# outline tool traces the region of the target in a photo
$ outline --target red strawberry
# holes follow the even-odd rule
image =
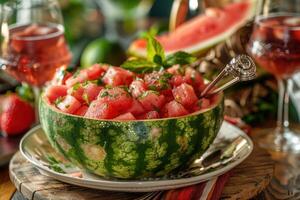
[[[4,133],[10,136],[11,135],[16,135],[22,133],[30,128],[33,123],[34,123],[35,119],[35,112],[33,107],[27,102],[21,99],[18,95],[14,94],[10,94],[12,95],[7,96],[4,103],[0,121],[1,128]]]

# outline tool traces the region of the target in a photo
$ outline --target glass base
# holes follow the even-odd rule
[[[300,153],[300,130],[294,129],[289,129],[281,130],[277,128],[273,128],[275,129],[263,129],[260,135],[257,139],[259,146],[268,150],[282,152]]]

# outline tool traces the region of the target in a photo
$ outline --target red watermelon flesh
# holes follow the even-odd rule
[[[213,96],[208,99],[199,99],[198,97],[201,93],[201,88],[204,84],[203,79],[200,73],[190,67],[182,66],[180,69],[175,66],[166,71],[162,70],[143,74],[136,74],[123,69],[111,66],[110,71],[102,68],[103,65],[94,65],[89,68],[83,69],[75,73],[67,80],[70,80],[69,84],[53,83],[59,85],[49,85],[46,89],[45,94],[51,104],[52,104],[61,111],[67,113],[90,118],[101,119],[132,120],[153,119],[169,117],[176,117],[189,114],[199,110],[205,109],[216,103],[218,97]],[[130,81],[123,82],[121,86],[112,86],[122,77],[124,78],[126,74],[130,74]],[[105,84],[105,78],[111,82]],[[97,78],[97,80],[89,80],[89,78]],[[89,72],[90,76],[88,77],[86,72]],[[86,78],[82,83],[82,78]]]
[[[230,4],[222,8],[208,8],[205,12],[179,26],[176,30],[170,33],[162,35],[157,37],[157,40],[161,43],[165,50],[167,54],[177,51],[185,51],[191,53],[195,53],[200,52],[222,41],[228,37],[244,24],[247,20],[253,16],[254,10],[255,0],[243,0],[245,1]],[[134,55],[143,57],[146,56],[146,40],[142,39],[138,39],[132,43],[128,51]]]

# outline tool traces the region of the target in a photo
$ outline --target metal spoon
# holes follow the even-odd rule
[[[253,61],[249,56],[245,55],[239,55],[231,60],[229,64],[227,64],[225,68],[221,71],[215,79],[207,85],[207,86],[203,91],[200,96],[202,97],[206,97],[224,90],[236,83],[242,81],[246,81],[254,79],[256,76],[256,67]],[[229,81],[220,87],[216,88],[213,87],[224,77],[230,75],[232,75],[233,78]]]
[[[202,157],[197,160],[185,171],[179,173],[178,178],[195,176],[198,175],[202,174],[210,170],[227,164],[235,160],[241,151],[248,147],[246,139],[241,136],[239,136],[231,142],[230,143],[229,145],[224,148],[220,147],[211,152],[208,152],[207,156]]]

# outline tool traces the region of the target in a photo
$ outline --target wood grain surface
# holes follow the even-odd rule
[[[80,199],[84,200],[97,199],[112,200],[116,199],[120,200],[131,199],[135,199],[144,196],[146,193],[133,193],[111,192],[89,189],[71,185],[60,182],[41,174],[42,173],[22,157],[20,153],[17,153],[13,158],[10,164],[10,173],[12,180],[20,192],[28,199],[41,200],[54,199],[58,200],[67,199]],[[263,190],[268,184],[271,179],[273,172],[273,163],[269,155],[261,149],[255,148],[253,152],[248,159],[233,170],[233,174],[226,186],[223,192],[222,199],[245,199],[252,198]]]
[[[235,168],[233,170],[233,174],[225,186],[222,195],[222,199],[226,199],[230,200],[237,199],[249,199],[254,197],[264,190],[268,185],[273,175],[274,163],[271,159],[270,155],[264,150],[255,145],[252,153],[245,161]]]
[[[271,151],[268,151],[271,157],[275,164],[274,167],[274,171],[273,176],[268,186],[261,194],[259,200],[275,200],[279,199],[290,200],[300,200],[300,154],[287,153],[283,153]],[[255,142],[260,135],[261,128],[253,129],[254,135],[253,139]],[[300,124],[293,124],[292,128],[294,127],[300,130]]]
[[[6,200],[10,199],[12,195],[15,191],[16,189],[13,184],[10,180],[8,172],[8,166],[4,166],[0,168],[0,200]]]

